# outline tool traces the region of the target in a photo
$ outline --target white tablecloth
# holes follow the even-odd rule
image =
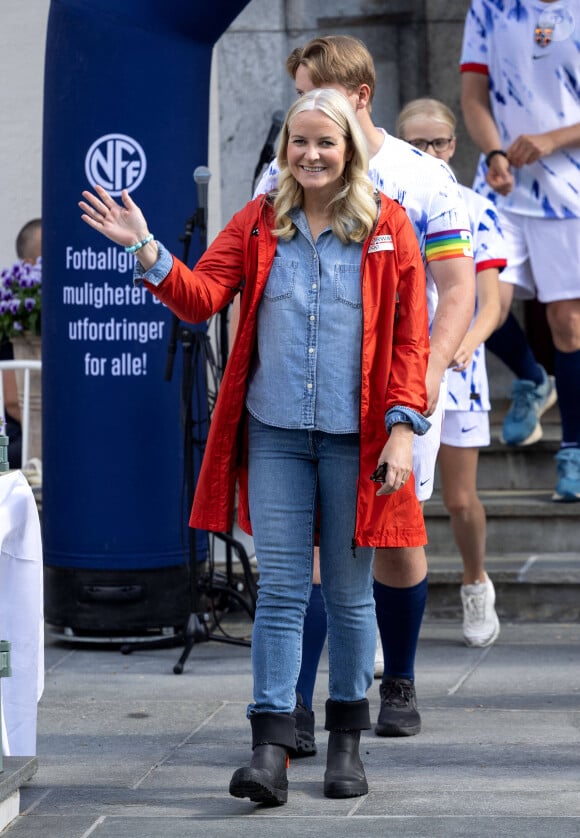
[[[36,749],[37,703],[42,694],[44,685],[44,647],[42,543],[38,511],[32,490],[20,470],[0,475],[0,639],[11,642],[10,656],[12,676],[0,679],[2,714],[2,750],[6,756],[35,756]]]

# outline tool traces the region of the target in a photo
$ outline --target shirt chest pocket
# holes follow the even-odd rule
[[[298,265],[298,261],[279,257],[277,255],[274,259],[264,291],[264,297],[271,301],[283,300],[292,297],[294,290]]]
[[[334,272],[334,299],[339,302],[354,308],[362,308],[362,300],[360,276],[360,264],[341,264],[335,265]]]

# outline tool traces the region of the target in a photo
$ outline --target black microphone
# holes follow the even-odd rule
[[[279,133],[284,121],[285,115],[282,110],[276,110],[272,115],[272,122],[265,142],[261,152],[259,160],[254,175],[254,182],[264,166],[270,162],[274,156],[274,143]]]
[[[193,178],[197,186],[197,210],[187,221],[184,233],[179,239],[183,244],[183,250],[182,261],[187,265],[193,230],[197,227],[202,247],[205,250],[207,234],[208,184],[211,177],[211,172],[207,166],[197,166],[193,173]],[[165,380],[170,381],[172,377],[173,367],[180,321],[175,313],[172,318],[172,323],[168,345],[168,352],[165,373]],[[185,345],[183,335],[181,339]]]
[[[208,199],[208,186],[211,176],[211,172],[209,168],[205,166],[197,166],[193,173],[193,177],[197,187],[197,224],[200,236],[204,244],[206,235],[207,225]]]

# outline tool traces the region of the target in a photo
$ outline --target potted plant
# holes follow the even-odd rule
[[[0,341],[8,340],[12,343],[15,360],[41,360],[41,308],[42,286],[42,265],[40,257],[35,264],[20,260],[0,272]],[[42,447],[41,424],[41,387],[40,372],[31,371],[30,384],[29,409],[30,419],[29,452],[36,458],[41,458]],[[16,370],[16,379],[22,409],[24,371]]]
[[[40,338],[41,327],[42,265],[40,257],[34,265],[20,260],[16,262],[9,268],[3,269],[0,274],[0,338],[7,338],[14,343],[15,338]]]

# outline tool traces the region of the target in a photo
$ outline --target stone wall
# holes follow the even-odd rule
[[[291,49],[315,36],[328,33],[353,35],[364,41],[373,55],[377,70],[377,90],[373,106],[373,118],[377,124],[393,132],[398,109],[414,97],[429,95],[440,98],[452,107],[458,116],[460,82],[458,68],[464,19],[469,0],[285,0],[252,0],[217,43],[215,55],[219,79],[219,136],[214,132],[211,139],[212,153],[219,147],[219,165],[221,176],[221,220],[225,220],[250,197],[254,171],[275,110],[287,108],[295,95],[292,82],[285,72],[285,60]],[[476,154],[460,120],[458,149],[454,163],[459,178],[469,184],[475,164]]]
[[[0,170],[1,174],[0,205],[0,268],[15,261],[15,238],[22,225],[32,218],[41,215],[42,102],[44,67],[44,52],[49,0],[0,0],[0,77],[2,81],[0,88],[0,112],[2,116],[2,129],[0,133]]]
[[[213,174],[210,186],[210,236],[250,197],[254,171],[275,110],[286,110],[295,95],[292,82],[285,72],[285,59],[292,48],[318,34],[343,33],[359,36],[368,46],[376,61],[378,84],[373,113],[376,123],[392,131],[399,107],[410,99],[424,94],[442,98],[458,112],[459,76],[457,69],[463,24],[469,0],[251,0],[220,40],[214,52],[209,164]],[[4,265],[13,259],[15,234],[23,223],[41,212],[42,104],[45,35],[50,0],[0,0],[0,75],[7,81],[0,91],[0,107],[3,117],[0,151],[2,186],[0,193],[0,263]],[[458,151],[454,163],[459,178],[469,183],[475,160],[474,151],[460,124]],[[209,161],[192,161],[193,168]]]

